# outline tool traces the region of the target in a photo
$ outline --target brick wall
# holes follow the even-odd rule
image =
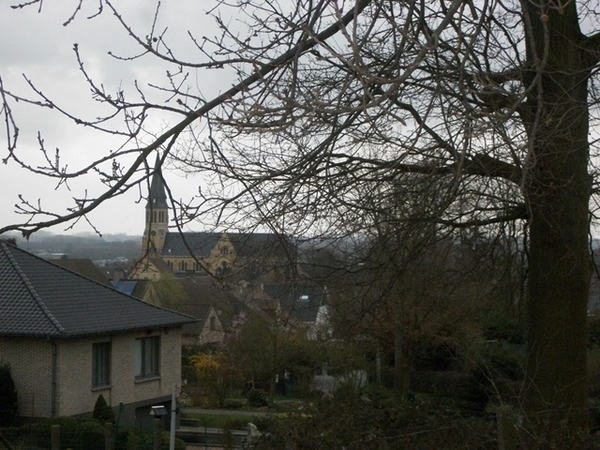
[[[11,364],[11,373],[17,389],[19,402],[19,415],[30,417],[50,417],[52,405],[51,399],[52,349],[51,341],[40,339],[1,337],[0,342],[0,361]]]
[[[121,401],[130,410],[137,405],[151,404],[154,399],[163,399],[171,395],[173,384],[179,384],[181,379],[181,329],[162,329],[145,332],[136,332],[81,338],[61,339],[56,341],[56,364],[58,384],[56,390],[56,414],[62,416],[69,416],[91,413],[99,395],[102,394],[110,405],[116,408]],[[19,414],[28,417],[50,417],[52,413],[52,361],[53,345],[49,340],[43,339],[3,338],[0,347],[0,360],[11,364],[12,370],[19,396]],[[145,380],[135,380],[135,339],[150,336],[160,336],[160,376]],[[109,387],[92,388],[92,344],[111,341],[111,383]]]

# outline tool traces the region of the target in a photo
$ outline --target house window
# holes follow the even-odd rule
[[[135,374],[136,378],[142,378],[155,376],[159,376],[159,363],[160,341],[159,335],[145,338],[136,339],[136,345],[135,364],[136,362]]]
[[[110,369],[111,347],[111,342],[104,342],[100,343],[92,344],[92,387],[94,387],[110,385]]]

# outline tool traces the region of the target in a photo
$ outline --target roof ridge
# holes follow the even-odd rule
[[[38,306],[43,312],[52,324],[60,333],[64,333],[65,329],[50,311],[38,294],[31,282],[14,257],[8,246],[5,242],[1,242],[0,246],[23,283],[32,296]],[[17,246],[12,248],[14,248],[18,250]]]

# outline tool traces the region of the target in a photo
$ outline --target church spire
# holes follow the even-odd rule
[[[166,190],[161,170],[159,157],[157,156],[154,170],[151,182],[147,205],[146,208],[158,208],[167,209],[168,207],[167,203]]]
[[[144,234],[142,246],[143,254],[161,254],[168,229],[168,208],[165,183],[162,175],[159,156],[157,156],[148,195],[148,201],[146,205],[146,217]]]

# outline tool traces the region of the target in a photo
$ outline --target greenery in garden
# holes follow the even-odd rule
[[[0,362],[0,426],[5,426],[12,425],[16,421],[18,410],[18,393],[14,381],[12,377],[10,365]]]
[[[114,422],[115,418],[115,414],[113,410],[107,403],[103,395],[101,393],[97,399],[94,408],[92,417],[102,423]]]
[[[74,450],[105,450],[105,424],[95,419],[78,419],[63,417],[64,418],[46,419],[39,422],[27,424],[20,427],[10,428],[1,430],[5,437],[15,448],[42,448],[47,449],[51,448],[51,428],[57,424],[60,428],[60,436],[61,448],[68,448]],[[114,450],[153,450],[154,433],[152,429],[128,428],[119,428],[114,436]],[[161,450],[169,450],[169,434],[164,431],[161,435]],[[176,439],[176,450],[185,450],[185,443],[179,439]]]

